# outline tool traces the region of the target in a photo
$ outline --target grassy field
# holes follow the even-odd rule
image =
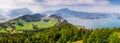
[[[16,27],[16,30],[32,30],[33,28],[32,29],[33,26],[31,25],[37,25],[37,26],[39,29],[44,28],[46,28],[54,26],[57,22],[58,21],[52,18],[42,18],[41,21],[35,22],[26,22],[22,20],[18,20],[23,23],[23,26],[18,26],[20,25],[16,24],[13,26]],[[48,19],[49,21],[48,22],[44,22],[44,19]]]

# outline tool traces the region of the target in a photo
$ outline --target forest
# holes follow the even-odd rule
[[[58,25],[56,25],[52,27],[48,28],[40,29],[35,26],[31,27],[35,29],[33,30],[27,30],[16,32],[16,30],[9,29],[5,32],[0,32],[0,43],[75,43],[77,41],[83,41],[81,42],[77,42],[80,43],[120,43],[120,28],[105,28],[97,29],[93,29],[79,28],[69,23],[66,23],[64,22]]]

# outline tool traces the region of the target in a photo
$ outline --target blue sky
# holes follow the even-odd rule
[[[116,5],[120,5],[120,0],[110,0],[111,4]]]
[[[89,12],[93,12],[108,13],[120,13],[120,0],[0,0],[0,9],[5,10],[15,9],[20,8],[27,8],[33,11],[34,12],[42,12],[50,10],[55,10],[63,8],[67,8],[78,11]]]

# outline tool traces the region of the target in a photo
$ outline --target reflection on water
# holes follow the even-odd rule
[[[107,28],[120,27],[120,20],[119,18],[118,20],[116,15],[112,15],[112,16],[108,18],[94,19],[83,19],[85,20],[74,17],[70,18],[65,18],[67,21],[71,23],[76,25],[85,26],[87,28],[94,28],[92,29],[99,28]]]

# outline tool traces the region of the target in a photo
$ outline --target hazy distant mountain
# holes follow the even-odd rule
[[[65,9],[61,9],[54,11],[48,11],[44,13],[50,15],[48,14],[52,14],[64,17],[64,18],[69,17],[77,17],[81,19],[93,19],[106,18],[110,16],[110,15],[103,13],[92,13],[84,12],[74,11],[67,8],[63,8]]]
[[[5,13],[5,11],[1,9],[0,9],[0,23],[3,22],[7,21],[8,19],[8,17],[4,15],[7,15],[3,13]]]
[[[19,9],[13,9],[7,12],[9,14],[7,15],[11,17],[14,18],[24,15],[31,15],[32,13],[29,9],[25,8],[21,8]]]
[[[4,11],[0,9],[0,20],[4,20],[4,18],[2,14],[3,12]]]

